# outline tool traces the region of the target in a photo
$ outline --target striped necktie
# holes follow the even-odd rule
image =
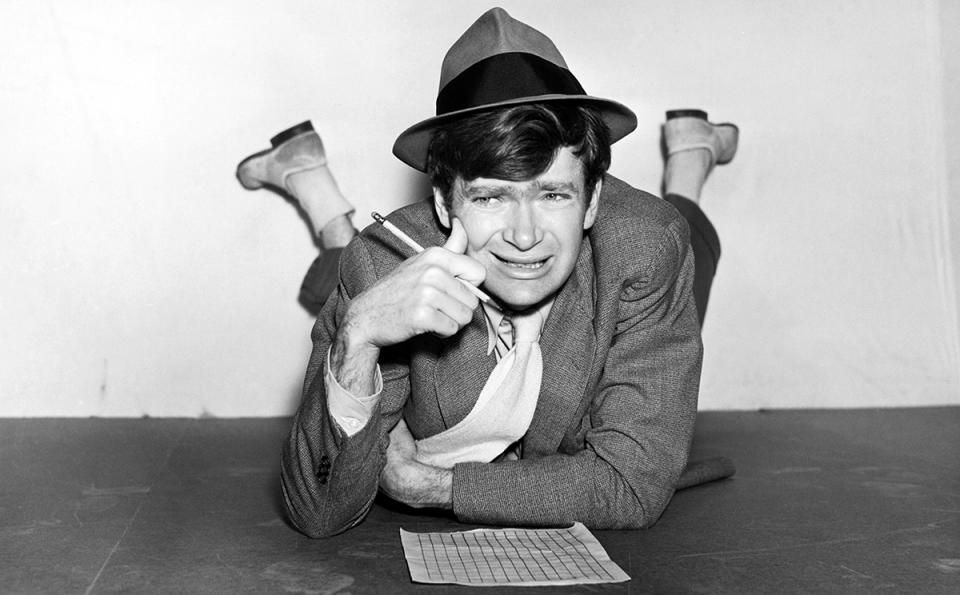
[[[504,358],[513,345],[514,327],[509,315],[504,315],[499,324],[498,329],[495,348],[496,358],[498,362]]]

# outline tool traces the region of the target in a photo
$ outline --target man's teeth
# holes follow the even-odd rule
[[[537,269],[542,267],[545,263],[546,259],[539,261],[528,263],[515,262],[501,258],[501,261],[508,265],[512,267],[528,269]]]

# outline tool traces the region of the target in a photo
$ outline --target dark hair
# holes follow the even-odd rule
[[[428,149],[426,170],[434,186],[439,189],[449,208],[453,182],[458,176],[467,181],[482,177],[514,181],[524,181],[540,175],[550,167],[559,149],[569,146],[583,162],[586,192],[588,198],[610,165],[610,130],[596,110],[586,106],[566,103],[534,103],[508,107],[466,116],[444,125],[434,132]]]

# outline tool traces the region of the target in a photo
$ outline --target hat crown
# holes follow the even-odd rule
[[[502,8],[492,8],[476,20],[452,46],[443,59],[435,116],[407,128],[394,142],[393,153],[403,161],[421,171],[425,171],[429,144],[437,128],[456,119],[487,110],[534,103],[569,104],[589,106],[597,111],[610,130],[610,143],[615,142],[636,128],[636,116],[629,108],[614,101],[587,95],[552,41],[539,31],[513,18]]]
[[[522,53],[531,54],[552,63],[565,70],[569,70],[559,51],[549,38],[534,28],[511,17],[504,9],[498,7],[489,10],[473,23],[453,45],[445,56],[442,63],[439,89],[441,91],[455,78],[473,65],[493,56],[510,53]]]

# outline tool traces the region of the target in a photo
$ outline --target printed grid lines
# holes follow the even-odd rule
[[[417,534],[417,538],[423,557],[427,574],[431,581],[482,584],[494,584],[575,580],[608,581],[616,580],[605,567],[598,562],[579,538],[565,530],[499,530],[495,531]]]

